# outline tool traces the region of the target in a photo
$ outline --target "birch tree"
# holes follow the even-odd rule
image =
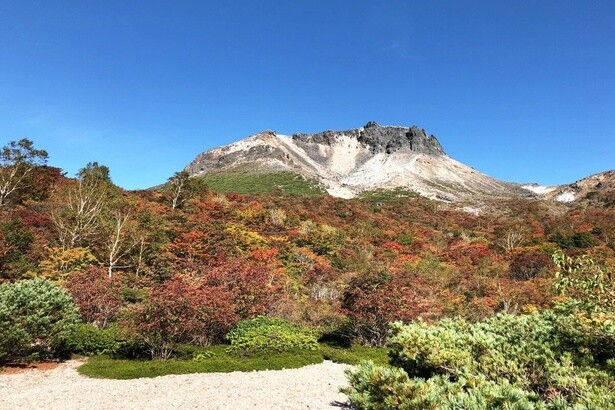
[[[495,244],[501,248],[506,252],[510,252],[516,247],[522,245],[528,236],[528,232],[526,228],[519,223],[510,223],[510,224],[499,229],[495,233],[496,235]]]
[[[34,149],[33,142],[27,139],[22,139],[19,141],[12,141],[2,148],[0,155],[0,206],[6,205],[8,198],[17,191],[29,186],[29,178],[33,170],[37,167],[46,165],[48,154],[45,150]]]
[[[113,271],[124,257],[126,257],[129,253],[139,242],[132,233],[132,222],[130,218],[130,214],[126,212],[118,211],[114,213],[106,243],[107,259],[108,276],[112,277]]]
[[[81,244],[97,232],[100,226],[100,217],[108,199],[108,188],[105,182],[92,178],[78,178],[73,184],[55,193],[55,204],[51,211],[51,219],[56,229],[59,241],[63,249],[70,249]]]
[[[190,178],[189,173],[185,171],[176,172],[176,173],[168,179],[168,189],[170,190],[172,210],[182,207],[183,203],[200,191],[206,190],[206,185],[202,178]]]
[[[189,175],[185,170],[180,172],[176,172],[173,177],[169,178],[169,183],[171,188],[172,202],[172,209],[176,209],[185,201],[186,197],[185,193],[187,189]]]

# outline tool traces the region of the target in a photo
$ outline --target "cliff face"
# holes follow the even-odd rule
[[[409,128],[405,127],[389,126],[380,126],[376,122],[370,121],[363,127],[346,131],[337,132],[335,131],[326,131],[314,134],[294,134],[292,138],[299,142],[332,145],[335,141],[336,135],[341,134],[354,138],[360,143],[369,148],[373,154],[382,153],[391,154],[405,148],[409,149],[417,153],[421,153],[431,155],[445,155],[444,151],[435,136],[427,136],[426,131],[415,126]]]
[[[331,195],[349,198],[357,195],[366,190],[402,188],[412,190],[429,197],[453,201],[474,194],[483,194],[493,196],[507,196],[520,191],[529,194],[515,185],[496,180],[448,157],[436,137],[418,127],[382,126],[370,121],[365,126],[345,131],[327,131],[311,134],[298,133],[291,136],[279,135],[272,131],[265,131],[237,142],[201,153],[184,169],[192,175],[227,172],[267,172],[288,171],[319,180],[321,184]]]

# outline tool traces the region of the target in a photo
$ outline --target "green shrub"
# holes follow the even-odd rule
[[[595,306],[603,308],[611,311],[615,311],[615,281],[612,280],[613,274],[594,262],[591,258],[586,255],[575,257],[570,257],[560,251],[553,254],[553,260],[558,269],[555,275],[555,289],[559,295],[564,296],[572,297],[578,300],[585,309],[590,310]]]
[[[87,356],[107,355],[114,358],[131,359],[143,359],[149,357],[149,353],[148,346],[139,341],[129,338],[121,328],[115,325],[102,329],[89,324],[79,324],[69,334],[66,341],[66,348],[72,353]]]
[[[79,320],[78,310],[65,290],[44,279],[33,279],[0,285],[0,361],[25,361],[66,356],[69,352],[66,345],[66,339]]]
[[[213,352],[209,351],[205,351],[195,354],[192,360],[197,361],[205,361],[214,357],[215,355]]]
[[[308,350],[318,350],[318,345],[315,332],[312,330],[292,324],[280,318],[275,318],[264,316],[260,316],[253,319],[239,321],[227,335],[227,338],[231,344],[230,350],[251,353],[257,351],[266,351],[271,350],[280,352],[299,349]]]
[[[577,248],[583,249],[586,248],[590,248],[596,245],[596,242],[591,232],[577,232],[567,236],[560,233],[557,233],[550,238],[551,241],[559,245],[562,249]]]
[[[306,179],[300,175],[289,172],[279,172],[265,173],[243,172],[239,170],[233,172],[213,173],[208,173],[199,178],[213,191],[221,193],[228,193],[232,192],[244,195],[247,194],[267,194],[271,193],[284,195],[321,196],[326,193],[319,186],[317,181],[310,179]]]
[[[390,345],[390,362],[395,368],[378,367],[371,363],[361,365],[358,370],[349,373],[351,387],[346,390],[352,405],[360,409],[382,408],[491,409],[563,409],[572,407],[582,409],[610,409],[615,401],[615,375],[610,365],[615,357],[615,314],[606,310],[590,312],[580,309],[578,304],[571,304],[558,310],[519,316],[501,314],[480,322],[471,324],[462,319],[445,319],[432,326],[421,321],[406,325],[397,322],[391,326]]]
[[[383,347],[376,347],[359,345],[343,346],[332,343],[324,343],[320,342],[320,350],[325,360],[329,360],[338,363],[342,363],[356,365],[363,361],[369,360],[379,365],[388,365],[388,349]]]
[[[473,410],[546,409],[540,405],[538,394],[515,388],[505,381],[500,384],[479,378],[470,382],[464,380],[452,381],[443,376],[436,376],[426,381],[419,379],[410,379],[403,370],[396,368],[376,366],[371,362],[366,362],[355,371],[347,371],[351,387],[341,390],[348,395],[353,407],[357,409],[401,409],[414,410],[433,409],[446,410],[469,409]]]
[[[119,351],[123,344],[123,340],[119,336],[117,328],[113,327],[102,329],[96,327],[90,324],[80,324],[73,330],[67,340],[67,347],[74,353],[86,356],[103,355],[101,354],[114,355]]]
[[[596,243],[591,233],[589,232],[580,232],[574,234],[571,238],[573,245],[578,248],[589,248],[595,246]]]

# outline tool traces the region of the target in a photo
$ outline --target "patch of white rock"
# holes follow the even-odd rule
[[[557,187],[549,186],[543,186],[534,184],[530,184],[528,185],[523,185],[521,188],[528,190],[535,193],[539,195],[543,195],[551,192],[555,190]]]
[[[575,196],[574,193],[570,192],[564,192],[555,197],[555,200],[559,202],[568,203],[572,202],[575,200]]]

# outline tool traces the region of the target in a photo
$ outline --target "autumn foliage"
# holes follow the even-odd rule
[[[429,321],[458,316],[474,321],[501,312],[517,313],[549,307],[557,296],[551,290],[556,271],[549,257],[560,248],[572,256],[586,253],[607,270],[615,267],[615,209],[554,204],[536,200],[492,200],[478,214],[465,212],[462,207],[417,197],[382,196],[348,200],[330,197],[218,194],[205,189],[191,191],[179,200],[172,189],[126,191],[112,184],[107,167],[91,162],[73,180],[62,176],[57,168],[35,167],[29,173],[33,179],[0,207],[0,282],[11,282],[42,276],[69,290],[85,321],[96,326],[120,325],[149,345],[154,356],[167,357],[178,343],[207,344],[222,341],[226,331],[239,320],[268,315],[319,328],[322,333],[341,332],[359,342],[380,345],[387,340],[387,323],[397,320],[409,322],[419,318]]]
[[[550,256],[544,254],[528,253],[523,253],[515,256],[510,265],[510,273],[511,277],[522,280],[528,280],[537,277],[542,274],[547,274],[549,270],[553,270],[554,266]]]
[[[381,345],[386,341],[389,323],[398,320],[409,322],[419,317],[432,317],[437,315],[439,306],[438,300],[430,295],[430,286],[414,274],[410,272],[400,272],[393,274],[381,272],[363,274],[351,280],[342,300],[342,307],[346,311],[350,325],[350,336],[368,344]]]
[[[124,286],[119,276],[109,277],[106,271],[101,267],[91,266],[84,270],[72,272],[66,285],[73,299],[79,308],[80,313],[86,322],[91,323],[98,327],[104,328],[117,317],[119,311],[123,304],[122,295],[122,291]]]
[[[177,275],[163,283],[154,285],[151,289],[149,297],[145,303],[134,306],[128,314],[124,321],[125,326],[132,332],[135,338],[143,340],[149,348],[153,358],[167,359],[171,355],[176,344],[183,342],[206,346],[214,342],[219,342],[223,340],[224,336],[237,321],[238,317],[235,313],[231,294],[221,286],[209,286],[198,280],[183,276]]]

